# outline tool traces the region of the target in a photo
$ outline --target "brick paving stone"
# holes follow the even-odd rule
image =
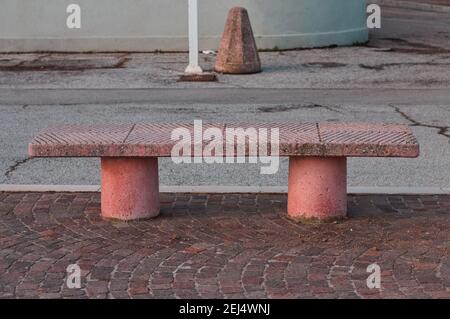
[[[265,194],[161,194],[163,208],[161,216],[153,220],[123,223],[105,221],[100,218],[99,193],[0,193],[0,298],[450,298],[450,195],[394,196],[377,195],[349,196],[349,219],[327,224],[297,224],[286,218],[286,196]],[[69,289],[65,284],[67,276],[66,269],[69,264],[79,264],[83,281],[80,289]],[[382,290],[368,288],[366,284],[368,266],[373,263],[380,265],[382,273]]]

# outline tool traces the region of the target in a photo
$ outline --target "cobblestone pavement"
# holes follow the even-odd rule
[[[127,223],[106,221],[100,218],[99,193],[0,193],[0,297],[4,297],[137,298],[159,297],[196,298],[246,297],[251,298],[395,298],[399,297],[450,298],[450,196],[349,196],[349,220],[330,224],[295,224],[284,217],[286,202],[286,195],[215,195],[161,194],[162,216],[153,220]],[[65,283],[66,267],[76,262],[82,269],[82,289],[68,289]],[[382,271],[382,289],[367,289],[367,266],[378,262]]]

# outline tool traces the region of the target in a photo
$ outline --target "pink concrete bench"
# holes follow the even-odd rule
[[[398,157],[413,158],[419,156],[419,146],[410,129],[403,125],[343,123],[262,123],[256,124],[242,123],[202,125],[218,127],[225,133],[225,128],[263,127],[268,128],[274,127],[279,129],[279,156],[289,158],[288,199],[288,216],[295,220],[314,218],[321,219],[332,219],[346,216],[347,207],[347,157]],[[159,194],[158,157],[171,157],[171,151],[176,142],[171,140],[171,134],[174,129],[184,127],[193,132],[193,124],[160,123],[156,124],[83,125],[65,125],[48,128],[37,135],[29,145],[29,156],[34,157],[101,157],[101,208],[103,217],[125,220],[139,219],[155,217],[159,214]]]

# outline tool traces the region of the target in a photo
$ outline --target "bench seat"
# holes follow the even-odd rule
[[[346,216],[347,206],[347,157],[393,157],[414,158],[419,156],[419,144],[408,126],[391,124],[347,123],[328,123],[220,123],[202,124],[203,132],[210,127],[219,128],[223,134],[223,144],[226,148],[226,130],[232,128],[264,128],[268,129],[275,128],[279,129],[279,157],[289,157],[288,204],[288,217],[298,221],[306,219],[334,219]],[[178,142],[171,139],[172,132],[179,127],[186,128],[194,136],[194,124],[172,123],[159,123],[145,124],[134,124],[90,125],[61,125],[48,128],[39,133],[29,144],[29,157],[101,157],[102,203],[102,217],[128,220],[154,217],[159,214],[159,194],[158,157],[170,157],[172,149]],[[193,157],[195,145],[189,145]],[[249,156],[249,148],[245,147],[245,156]],[[208,142],[200,142],[205,146]],[[269,153],[262,156],[274,155]]]
[[[243,128],[254,127],[279,128],[280,157],[301,156],[316,156],[331,157],[335,156],[356,157],[417,157],[419,153],[419,146],[409,127],[402,125],[380,124],[372,124],[310,123],[302,124],[268,123],[251,124],[247,123],[233,123],[229,124],[204,124],[203,129],[210,127],[219,127],[224,133],[226,128]],[[68,125],[56,126],[45,129],[36,136],[29,145],[29,155],[33,157],[170,157],[172,148],[177,143],[171,140],[171,133],[175,128],[184,127],[193,132],[193,124],[156,124],[80,125]]]

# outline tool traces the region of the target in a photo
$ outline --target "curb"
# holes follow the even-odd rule
[[[260,187],[248,186],[160,186],[160,193],[204,193],[215,194],[219,193],[223,194],[240,193],[275,194],[283,194],[287,193],[287,186],[264,186]],[[358,195],[446,195],[450,195],[450,187],[348,187],[348,193]],[[28,185],[6,184],[0,184],[0,192],[62,192],[66,193],[83,192],[100,192],[100,186],[94,185]]]
[[[405,0],[377,0],[379,1],[374,1],[374,3],[381,5],[400,8],[404,8],[417,10],[435,12],[446,13],[450,13],[450,6],[439,5],[422,3],[409,2]]]

